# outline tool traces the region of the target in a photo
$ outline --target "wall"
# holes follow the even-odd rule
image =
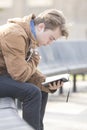
[[[38,5],[37,6],[38,1],[40,2],[39,4],[41,4],[41,0],[36,0],[37,1],[33,0],[13,0],[13,3],[11,7],[2,9],[0,12],[0,24],[2,24],[6,23],[6,22],[8,18],[17,17],[21,17],[25,15],[27,15],[31,13],[33,13],[37,14],[45,10],[45,9],[52,8],[56,8],[63,11],[67,19],[67,21],[69,24],[69,30],[70,34],[69,39],[86,39],[87,37],[87,15],[86,17],[87,9],[87,0],[46,0],[42,0],[43,4],[38,6]],[[45,3],[44,5],[45,1],[47,2],[46,5]],[[31,3],[34,1],[34,4]],[[48,2],[50,1],[50,3]]]

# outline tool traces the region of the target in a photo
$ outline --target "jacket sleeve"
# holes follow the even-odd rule
[[[35,85],[41,89],[41,91],[43,91],[49,93],[53,93],[57,90],[49,90],[49,87],[46,87],[42,86],[42,82],[44,82],[46,78],[44,75],[45,74],[43,74],[38,70],[36,70],[36,71],[30,78],[28,82],[35,84]]]
[[[25,49],[26,43],[24,37],[15,33],[15,35],[11,34],[9,34],[2,39],[1,42],[2,51],[4,58],[6,66],[8,72],[11,76],[13,79],[24,82],[28,80],[29,80],[29,79],[31,76],[32,75],[35,73],[39,60],[39,56],[32,56],[34,57],[30,59],[29,62],[26,62],[25,57]]]

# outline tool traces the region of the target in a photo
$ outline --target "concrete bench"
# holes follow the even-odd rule
[[[5,97],[7,98],[0,98],[0,130],[35,130],[30,126],[19,116],[17,108],[13,99],[9,97]]]
[[[76,91],[76,75],[79,74],[87,74],[87,40],[75,41],[76,40],[71,41],[73,40],[60,40],[59,42],[59,40],[55,42],[49,46],[47,46],[39,48],[39,51],[42,57],[39,67],[39,68],[45,75],[50,76],[55,75],[68,73],[74,75],[74,82],[73,91]]]

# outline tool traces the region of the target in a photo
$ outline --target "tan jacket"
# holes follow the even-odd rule
[[[29,16],[22,18],[18,18],[9,20],[6,24],[0,27],[0,74],[4,74],[8,73],[14,80],[17,80],[23,82],[31,82],[38,86],[42,91],[49,92],[49,90],[41,85],[42,82],[45,81],[45,76],[41,73],[38,70],[37,72],[37,67],[39,63],[39,56],[32,56],[32,57],[28,62],[25,60],[27,57],[28,51],[29,53],[30,48],[36,48],[34,47],[38,46],[37,40],[36,40],[31,32],[29,25],[31,19],[34,18],[34,15],[29,15]]]

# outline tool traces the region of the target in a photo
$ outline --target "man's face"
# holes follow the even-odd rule
[[[39,30],[38,28],[39,31],[37,31],[37,34],[38,46],[45,46],[50,44],[54,41],[61,37],[61,32],[59,28],[54,29],[56,30],[51,30],[49,29],[45,30],[45,26],[42,24],[43,25],[39,27],[38,25]]]

